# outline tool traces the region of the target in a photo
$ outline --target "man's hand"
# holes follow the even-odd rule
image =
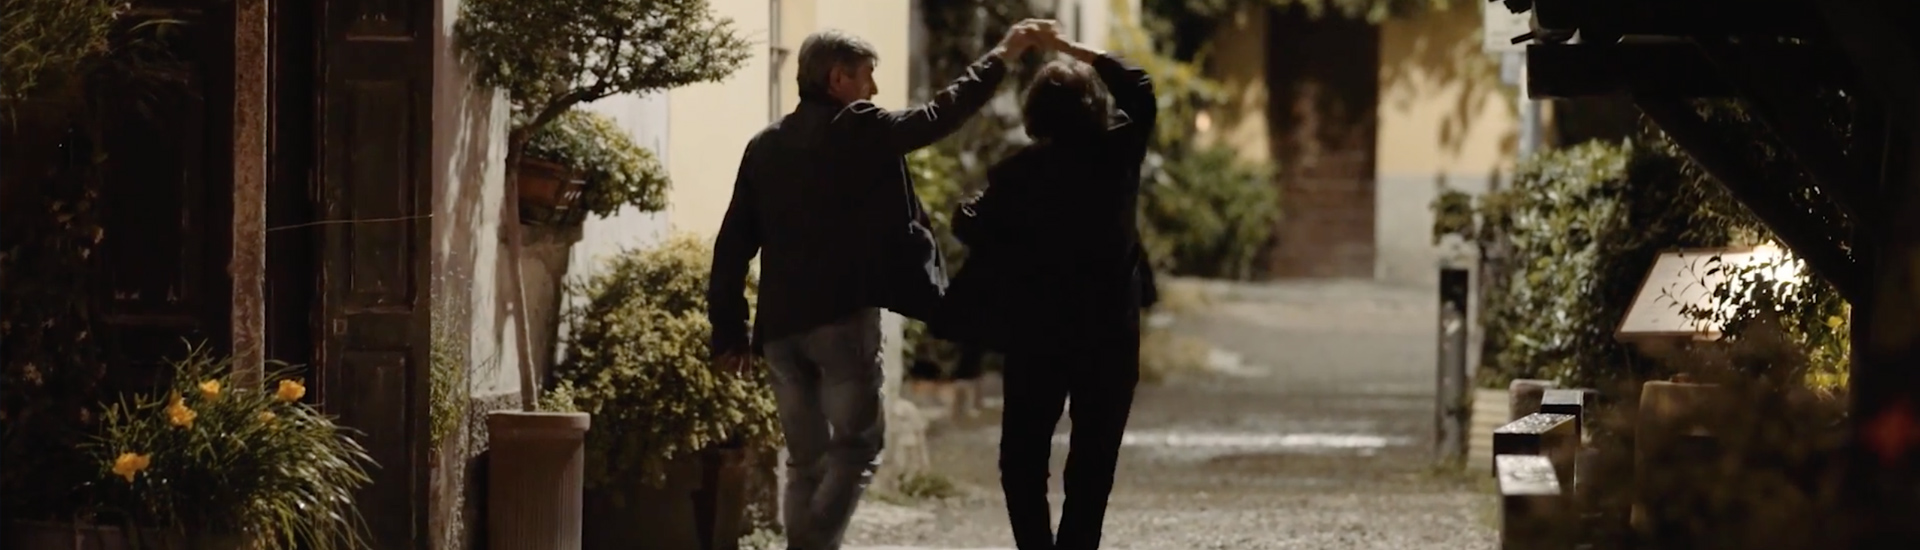
[[[1031,25],[1028,30],[1030,46],[1046,49],[1057,49],[1065,43],[1061,37],[1057,21],[1044,19],[1030,19],[1023,22]]]
[[[726,352],[713,360],[712,367],[716,372],[743,375],[751,374],[754,364],[752,353],[742,351]]]
[[[1050,29],[1058,25],[1054,21],[1041,19],[1028,19],[1015,24],[1007,33],[1003,39],[993,50],[991,54],[1007,60],[1017,57],[1035,44],[1036,34],[1042,27]]]

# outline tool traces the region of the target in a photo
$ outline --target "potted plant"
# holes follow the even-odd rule
[[[578,224],[590,213],[604,218],[629,205],[643,211],[659,211],[666,207],[665,192],[669,184],[666,174],[652,153],[636,144],[612,119],[600,114],[579,109],[569,109],[532,135],[522,159],[516,183],[522,221],[526,223],[559,224]]]
[[[184,359],[172,362],[171,380],[156,392],[133,396],[105,408],[100,435],[82,448],[96,477],[80,490],[95,499],[95,516],[103,523],[116,524],[142,547],[212,549],[364,548],[366,531],[353,496],[371,481],[365,469],[373,462],[349,431],[301,400],[307,390],[291,368],[269,367],[266,387],[252,388],[236,377],[230,360],[213,356],[204,347],[190,347]]]
[[[705,548],[700,539],[725,547],[740,538],[745,507],[746,462],[753,453],[772,452],[779,441],[774,400],[763,368],[744,376],[713,371],[708,353],[705,287],[712,251],[700,239],[678,234],[656,249],[627,251],[612,258],[575,289],[584,300],[569,311],[568,357],[555,369],[556,391],[569,394],[573,407],[595,416],[595,429],[586,437],[587,537],[589,548]]]

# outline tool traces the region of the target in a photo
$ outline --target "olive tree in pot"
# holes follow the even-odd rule
[[[567,358],[556,369],[557,384],[550,395],[596,417],[596,428],[587,435],[587,515],[585,527],[589,548],[737,549],[747,508],[745,493],[748,457],[775,451],[779,442],[774,399],[763,368],[746,375],[716,371],[709,358],[705,292],[712,251],[701,239],[678,234],[657,248],[619,253],[574,288],[581,301],[567,312],[570,329]]]
[[[455,25],[455,36],[478,83],[504,92],[515,114],[507,136],[506,181],[517,183],[528,146],[535,134],[574,107],[615,95],[655,92],[695,83],[718,81],[735,72],[750,53],[747,41],[735,33],[731,20],[713,15],[706,0],[467,0]],[[534,411],[538,394],[538,380],[532,370],[529,322],[523,313],[517,321],[517,362],[520,368],[522,411]],[[509,297],[515,311],[526,312],[520,261],[523,249],[519,230],[506,230],[508,275]],[[519,213],[520,193],[505,193],[505,212]]]
[[[533,138],[576,106],[619,94],[656,92],[693,83],[717,81],[734,72],[749,54],[748,43],[734,32],[731,21],[711,14],[707,0],[467,0],[454,30],[479,84],[504,91],[514,113],[507,137],[507,182],[518,186]],[[497,533],[547,531],[542,542],[526,542],[544,548],[562,548],[579,535],[565,532],[577,519],[563,516],[578,507],[573,491],[541,491],[557,501],[537,506],[529,501],[534,495],[515,494],[508,489],[541,487],[540,479],[561,484],[570,483],[566,470],[573,461],[556,459],[578,447],[588,422],[580,412],[535,412],[540,380],[529,357],[532,349],[521,262],[523,237],[517,226],[506,229],[507,298],[516,313],[516,362],[520,374],[522,412],[495,413],[489,420],[491,468],[503,475],[517,476],[520,481],[496,486],[501,477],[489,476],[489,530]],[[519,216],[522,192],[506,192],[503,211]],[[510,505],[523,513],[508,516],[497,513]],[[658,206],[642,194],[641,206]],[[512,464],[519,459],[536,460],[528,464]],[[518,524],[510,526],[497,523],[510,519]],[[530,469],[536,465],[561,471]]]

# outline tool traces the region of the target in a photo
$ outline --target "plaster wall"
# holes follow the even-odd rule
[[[1473,193],[1484,192],[1489,182],[1511,172],[1518,130],[1514,91],[1498,82],[1498,60],[1481,52],[1479,38],[1480,13],[1478,6],[1456,6],[1417,17],[1383,22],[1380,29],[1379,90],[1374,166],[1376,191],[1374,201],[1375,278],[1386,282],[1423,286],[1436,285],[1435,265],[1444,255],[1432,242],[1430,202],[1437,196],[1439,183]],[[1271,50],[1266,7],[1250,6],[1232,16],[1208,45],[1203,58],[1208,76],[1217,80],[1225,92],[1225,101],[1210,107],[1196,124],[1203,143],[1225,143],[1247,160],[1272,161],[1275,136],[1295,129],[1270,126],[1271,56],[1328,54]]]
[[[1413,19],[1386,22],[1381,30],[1382,58],[1376,167],[1378,191],[1376,206],[1377,279],[1389,282],[1423,286],[1437,285],[1436,265],[1444,255],[1431,239],[1432,214],[1429,207],[1442,185],[1476,194],[1486,191],[1489,182],[1511,171],[1519,130],[1515,91],[1499,82],[1498,59],[1482,52],[1479,39],[1480,13],[1476,6],[1456,6]]]

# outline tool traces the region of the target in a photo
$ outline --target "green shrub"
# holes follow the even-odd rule
[[[526,147],[526,155],[568,166],[584,175],[586,186],[582,202],[587,211],[602,217],[610,216],[626,205],[646,212],[661,211],[667,206],[666,193],[670,185],[666,172],[652,153],[632,141],[627,132],[605,115],[579,109],[570,109],[533,134]]]
[[[1280,214],[1278,193],[1271,180],[1272,166],[1241,160],[1229,146],[1197,144],[1192,121],[1208,104],[1223,98],[1219,84],[1205,77],[1197,63],[1177,59],[1153,42],[1155,37],[1137,23],[1137,15],[1121,10],[1115,29],[1115,51],[1153,76],[1159,112],[1155,135],[1142,168],[1142,237],[1158,269],[1178,274],[1205,277],[1250,278],[1256,275],[1255,260],[1271,242],[1271,231]]]
[[[1711,289],[1708,307],[1689,305],[1682,306],[1683,314],[1719,325],[1722,340],[1736,344],[1756,337],[1766,340],[1757,345],[1786,348],[1792,351],[1799,383],[1820,390],[1839,390],[1847,387],[1850,346],[1850,307],[1836,291],[1789,253],[1778,257],[1744,265],[1729,265],[1716,258],[1709,259],[1707,269],[1719,271],[1726,279]],[[1765,375],[1770,373],[1754,372],[1748,374]]]
[[[1796,341],[1782,317],[1762,314],[1743,327],[1740,338],[1722,344],[1703,346],[1662,359],[1671,371],[1691,375],[1696,382],[1715,385],[1720,389],[1670,418],[1641,417],[1639,380],[1625,379],[1600,387],[1615,403],[1598,411],[1591,426],[1597,456],[1580,470],[1609,521],[1594,522],[1599,529],[1585,534],[1592,541],[1625,541],[1643,536],[1628,532],[1628,503],[1640,500],[1645,521],[1663,525],[1659,539],[1675,548],[1809,550],[1834,546],[1834,536],[1846,522],[1847,509],[1837,499],[1848,438],[1847,397],[1842,389],[1807,387],[1819,368],[1809,353],[1821,348]],[[1654,449],[1678,450],[1672,437],[1704,426],[1713,437],[1713,458],[1669,456]],[[1637,449],[1654,453],[1639,462]],[[1600,548],[1631,546],[1600,544]]]
[[[467,382],[467,359],[470,347],[457,319],[460,309],[451,292],[436,292],[433,297],[434,305],[430,312],[432,329],[430,343],[430,400],[429,444],[437,453],[445,439],[459,430],[466,420],[467,402],[470,397]]]
[[[1263,166],[1240,160],[1232,148],[1217,145],[1168,157],[1163,169],[1143,172],[1145,192],[1142,198],[1143,238],[1157,264],[1179,275],[1244,279],[1256,274],[1255,261],[1268,243],[1280,214],[1278,193],[1271,180],[1271,172]]]
[[[1484,305],[1485,347],[1479,384],[1497,388],[1516,378],[1545,378],[1588,387],[1603,380],[1650,374],[1661,368],[1615,340],[1614,333],[1658,253],[1669,249],[1753,244],[1763,233],[1750,214],[1713,181],[1685,176],[1682,161],[1669,151],[1629,142],[1595,142],[1542,153],[1522,165],[1509,188],[1480,197],[1477,224],[1463,228],[1456,213],[1446,217],[1461,236],[1483,242],[1497,239],[1506,253],[1495,267],[1497,290],[1487,293]]]
[[[705,242],[689,235],[676,235],[657,248],[626,251],[614,256],[592,276],[576,285],[573,293],[585,299],[569,310],[568,358],[555,368],[555,394],[578,410],[593,415],[593,428],[587,435],[587,486],[636,483],[663,484],[669,463],[710,447],[735,443],[771,449],[779,443],[774,401],[764,367],[744,376],[711,371],[708,346],[710,325],[706,317],[706,291],[712,251]]]
[[[49,93],[63,92],[108,50],[112,27],[128,7],[116,2],[101,0],[0,0],[0,12],[8,15],[0,19],[0,50],[0,107],[6,115],[22,101]]]

